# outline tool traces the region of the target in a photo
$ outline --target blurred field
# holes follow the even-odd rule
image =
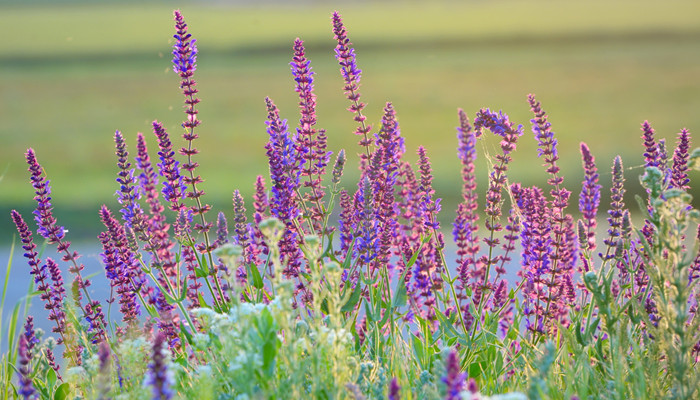
[[[528,93],[537,93],[557,133],[566,186],[576,194],[580,189],[579,141],[586,141],[596,156],[606,187],[612,158],[619,153],[629,168],[641,165],[640,123],[647,118],[660,136],[675,144],[675,135],[683,126],[700,135],[700,1],[609,1],[567,2],[537,0],[533,1],[396,2],[310,3],[306,5],[234,6],[203,2],[180,6],[200,49],[197,77],[201,96],[200,173],[206,180],[207,200],[230,215],[230,193],[236,188],[249,195],[256,175],[268,173],[263,146],[266,140],[263,97],[272,96],[292,127],[298,116],[289,66],[292,41],[298,36],[305,40],[315,73],[319,126],[328,129],[330,150],[346,149],[352,156],[345,182],[352,187],[357,140],[334,57],[330,15],[335,8],[343,15],[363,73],[361,90],[370,121],[377,124],[385,101],[394,102],[411,160],[418,145],[425,145],[434,164],[437,195],[445,198],[444,222],[450,220],[460,185],[455,133],[457,107],[465,108],[471,118],[480,107],[505,110],[513,120],[527,125],[509,176],[516,181],[543,183],[544,174],[529,127]],[[138,130],[150,134],[150,122],[158,118],[176,138],[181,133],[182,101],[177,78],[170,68],[173,5],[101,4],[21,6],[0,5],[0,25],[7,34],[0,47],[0,138],[0,174],[0,229],[0,242],[7,243],[15,229],[10,225],[9,210],[17,207],[29,220],[32,193],[22,154],[33,146],[51,181],[56,215],[74,234],[94,236],[99,228],[97,214],[99,203],[115,204],[115,167],[112,137],[116,129],[123,131],[133,149]],[[627,172],[628,190],[638,190],[638,167]],[[482,193],[487,172],[482,151],[479,156]],[[496,140],[488,140],[485,149],[493,153]]]

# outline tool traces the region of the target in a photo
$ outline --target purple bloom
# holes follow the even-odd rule
[[[309,215],[315,231],[319,231],[322,227],[323,221],[323,214],[321,201],[325,194],[322,180],[330,153],[326,151],[327,138],[324,130],[317,132],[314,127],[316,123],[316,97],[313,91],[313,72],[310,67],[310,61],[306,58],[303,42],[298,37],[294,44],[294,60],[290,63],[296,84],[295,89],[299,96],[299,106],[301,115],[300,126],[297,130],[297,149],[304,160],[301,175],[308,178],[303,184],[310,189],[310,193],[305,193],[305,198],[308,202]]]
[[[33,149],[27,149],[26,158],[31,176],[32,186],[34,187],[36,196],[34,198],[37,203],[37,207],[34,213],[36,222],[38,226],[38,233],[43,237],[49,240],[49,244],[61,242],[65,235],[64,228],[56,225],[56,220],[52,214],[52,210],[49,181],[44,178],[43,169],[37,160]]]
[[[580,147],[583,161],[584,177],[581,192],[579,199],[579,206],[583,219],[584,232],[586,239],[587,250],[592,251],[596,249],[595,234],[595,229],[597,225],[596,215],[600,201],[600,191],[601,185],[598,184],[599,175],[595,163],[595,159],[586,144],[582,142]]]
[[[123,136],[120,131],[116,131],[114,136],[118,160],[117,165],[119,169],[117,181],[120,185],[120,189],[117,192],[118,200],[122,207],[121,212],[124,220],[127,226],[138,226],[142,221],[142,211],[138,203],[140,195],[134,174],[134,169],[130,168],[131,164],[128,160],[128,153],[126,143]]]
[[[300,214],[297,204],[296,193],[300,184],[300,165],[301,161],[294,145],[294,139],[287,130],[286,120],[281,120],[277,108],[270,99],[265,98],[268,112],[267,129],[270,138],[266,146],[271,178],[273,185],[271,190],[270,209],[271,214],[286,224],[287,228],[280,244],[281,256],[288,261],[283,272],[286,277],[297,277],[300,271],[302,253],[297,243],[298,234],[294,222]]]
[[[394,376],[390,382],[388,393],[388,399],[391,400],[400,400],[400,386],[399,386],[396,378]]]
[[[645,148],[645,167],[653,166],[657,167],[659,166],[660,156],[658,146],[655,140],[654,131],[650,125],[648,121],[643,121],[641,130],[643,131],[642,139],[644,139],[643,143]]]
[[[347,97],[351,102],[350,111],[355,114],[354,120],[359,124],[355,134],[364,136],[359,142],[360,146],[365,147],[366,152],[361,155],[361,160],[365,163],[369,161],[371,140],[368,136],[371,129],[370,125],[366,124],[366,117],[362,114],[365,104],[360,101],[360,95],[359,90],[361,75],[361,71],[357,66],[355,52],[349,39],[341,17],[338,12],[334,12],[332,17],[333,31],[338,44],[335,49],[336,55],[345,84],[344,91]]]
[[[188,272],[187,279],[188,286],[186,295],[188,302],[188,309],[198,308],[201,306],[199,298],[200,289],[203,285],[198,279],[196,272],[196,270],[199,266],[196,255],[192,248],[185,245],[182,249],[182,256],[184,260],[185,267]]]
[[[377,228],[378,221],[374,218],[374,214],[373,210],[372,201],[373,196],[372,189],[369,179],[365,178],[362,183],[362,186],[359,186],[356,196],[362,199],[361,208],[356,217],[359,228],[359,233],[356,239],[355,248],[355,254],[359,255],[360,262],[368,266],[378,255]]]
[[[547,172],[554,176],[558,173],[560,169],[555,162],[559,159],[556,145],[557,141],[554,137],[554,133],[551,129],[551,124],[548,122],[546,113],[541,107],[541,103],[535,99],[534,94],[528,94],[528,101],[535,118],[531,120],[533,125],[532,130],[538,142],[538,157],[544,157],[546,165],[549,165]],[[559,184],[563,178],[553,178],[559,181],[549,184]]]
[[[690,143],[690,134],[684,127],[678,135],[677,147],[674,152],[670,187],[677,188],[685,190],[689,188],[688,184],[689,180],[687,172],[688,168],[688,158],[689,156],[688,151]]]
[[[166,337],[162,332],[158,332],[155,336],[153,343],[152,361],[149,365],[145,383],[152,387],[152,399],[166,400],[172,398],[173,394],[171,387],[174,383],[174,378],[167,364],[166,352],[167,350],[164,345]]]
[[[135,323],[140,313],[135,294],[146,285],[146,279],[128,245],[124,229],[112,215],[109,209],[103,205],[100,211],[100,217],[108,231],[101,233],[99,237],[103,247],[102,255],[107,277],[119,296],[120,310],[123,316],[123,321],[128,324]],[[136,283],[140,288],[133,287]]]
[[[618,155],[614,160],[612,171],[612,177],[611,198],[610,207],[607,220],[609,224],[608,234],[608,238],[604,240],[607,249],[605,254],[600,253],[600,256],[607,260],[613,258],[614,254],[612,252],[616,245],[621,233],[621,229],[624,211],[624,171],[621,158]]]
[[[461,399],[460,392],[464,389],[466,376],[466,373],[461,372],[460,360],[456,351],[452,350],[448,355],[446,362],[446,374],[442,377],[442,381],[446,384],[446,393],[445,400],[457,400]]]
[[[160,150],[158,154],[161,162],[157,166],[159,167],[160,175],[164,177],[162,193],[165,200],[170,203],[170,209],[177,212],[184,207],[182,200],[186,187],[183,182],[183,178],[180,173],[179,162],[175,160],[175,156],[169,136],[161,124],[157,121],[153,121],[153,129],[158,141]]]
[[[19,383],[18,394],[22,396],[25,399],[30,399],[35,398],[36,390],[33,385],[32,378],[32,367],[30,366],[31,360],[31,355],[28,346],[27,338],[23,335],[20,335],[18,349],[18,363]]]

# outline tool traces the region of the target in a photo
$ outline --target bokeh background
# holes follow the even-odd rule
[[[642,159],[640,123],[647,119],[672,149],[681,127],[700,134],[700,2],[693,0],[576,1],[524,0],[402,2],[398,1],[306,1],[302,2],[228,1],[165,2],[51,1],[0,2],[0,138],[0,245],[7,247],[15,233],[8,212],[16,208],[30,221],[33,194],[23,156],[28,147],[33,147],[51,182],[55,215],[74,241],[93,240],[100,230],[97,212],[102,203],[116,208],[116,169],[113,145],[114,130],[122,130],[133,150],[137,131],[147,133],[153,158],[157,147],[149,126],[154,118],[162,122],[180,145],[183,98],[170,64],[173,28],[172,9],[181,8],[200,49],[196,79],[200,90],[199,164],[208,202],[231,217],[231,192],[238,188],[249,200],[256,174],[267,174],[264,96],[271,96],[293,127],[299,116],[289,66],[293,39],[303,38],[315,72],[319,127],[327,129],[329,150],[345,149],[350,156],[344,185],[354,188],[358,145],[334,54],[330,17],[335,9],[342,14],[363,72],[361,91],[369,120],[377,126],[385,101],[394,102],[410,160],[416,160],[415,149],[424,144],[433,162],[437,195],[443,198],[443,226],[449,227],[459,195],[460,180],[455,133],[458,107],[466,110],[471,119],[480,107],[505,110],[515,122],[527,125],[509,174],[510,180],[543,185],[546,179],[530,129],[527,93],[535,93],[548,113],[558,139],[565,185],[577,195],[582,174],[578,143],[586,141],[597,158],[603,186],[608,187],[613,156],[623,155],[630,194],[638,193]],[[479,150],[479,189],[484,193],[488,171],[483,152],[496,153],[497,140],[486,140]]]

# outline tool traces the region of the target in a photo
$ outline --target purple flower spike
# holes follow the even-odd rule
[[[678,135],[677,147],[674,152],[672,169],[670,187],[686,190],[690,187],[688,186],[689,180],[687,172],[688,168],[688,161],[689,155],[688,151],[690,144],[690,133],[684,127]]]
[[[657,143],[654,136],[655,133],[648,121],[643,121],[641,130],[644,132],[642,136],[645,149],[644,157],[645,155],[645,167],[649,167],[651,166],[658,167],[660,164],[660,155]]]
[[[547,172],[555,176],[560,170],[556,163],[559,159],[557,149],[557,141],[554,137],[554,133],[551,129],[551,124],[548,122],[546,113],[541,107],[541,103],[535,99],[534,94],[528,94],[528,101],[535,118],[531,120],[533,125],[532,130],[538,143],[538,157],[544,157],[545,163],[548,167]]]
[[[19,383],[18,394],[22,396],[25,399],[31,399],[35,398],[36,389],[34,388],[31,377],[32,371],[30,364],[31,360],[31,355],[28,346],[27,338],[22,334],[19,339],[18,352],[18,361]]]
[[[605,259],[613,258],[618,239],[621,234],[621,230],[625,208],[624,201],[624,171],[621,157],[617,156],[614,161],[612,172],[611,202],[607,220],[609,224],[608,237],[604,242],[607,247],[606,253],[599,255]]]
[[[350,111],[355,114],[354,120],[359,124],[355,134],[364,136],[358,144],[366,149],[366,153],[361,155],[363,162],[369,162],[371,140],[368,136],[371,129],[370,125],[366,124],[366,117],[362,114],[365,104],[360,101],[360,94],[359,90],[361,75],[361,70],[357,68],[355,52],[349,39],[341,17],[338,12],[334,12],[332,17],[333,31],[338,44],[335,49],[336,55],[345,84],[344,89],[345,94],[351,102]]]
[[[169,135],[158,121],[152,121],[153,129],[158,141],[160,150],[158,154],[161,162],[157,166],[159,167],[160,175],[164,177],[162,193],[165,200],[170,203],[170,209],[177,212],[184,207],[182,201],[186,187],[183,182],[183,178],[180,172],[179,162],[174,159],[175,154]]]
[[[388,399],[391,400],[400,400],[400,386],[399,386],[396,378],[394,376],[390,382],[388,393]]]
[[[592,251],[596,249],[595,234],[595,229],[597,225],[596,216],[600,202],[600,191],[601,187],[598,183],[599,176],[594,157],[585,143],[581,143],[580,147],[581,151],[584,171],[584,177],[579,202],[579,209],[582,215],[588,249]]]
[[[38,226],[38,233],[43,237],[49,240],[49,244],[58,243],[65,237],[65,232],[63,227],[56,225],[56,220],[52,214],[52,210],[49,181],[44,178],[43,169],[37,160],[33,149],[29,148],[25,154],[31,176],[32,186],[34,187],[36,196],[34,198],[37,203],[37,207],[34,212],[35,216],[35,220]]]
[[[166,400],[171,399],[174,394],[171,387],[174,383],[174,377],[168,367],[166,357],[166,336],[162,332],[158,332],[155,337],[153,344],[152,362],[150,363],[146,377],[146,384],[152,387],[152,399]]]
[[[116,131],[114,136],[118,160],[117,164],[119,171],[116,181],[120,184],[120,188],[117,192],[118,200],[122,207],[121,211],[123,220],[125,221],[126,225],[130,227],[137,226],[141,223],[143,213],[138,202],[140,198],[140,193],[139,188],[136,184],[136,179],[134,176],[134,170],[128,160],[128,153],[126,143],[123,136],[120,131]]]
[[[464,388],[465,384],[466,374],[461,372],[460,362],[456,350],[451,350],[446,361],[446,375],[442,377],[442,381],[446,384],[446,393],[445,400],[457,400],[461,399],[460,393]]]

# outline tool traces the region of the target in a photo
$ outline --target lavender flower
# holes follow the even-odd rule
[[[364,136],[359,142],[360,146],[365,147],[366,152],[360,156],[363,163],[369,162],[371,140],[368,136],[371,129],[370,125],[366,124],[366,117],[362,114],[365,104],[360,101],[360,95],[359,90],[361,75],[361,71],[357,66],[355,52],[349,39],[341,17],[338,12],[334,12],[332,17],[333,31],[338,44],[335,49],[336,55],[345,84],[344,91],[347,97],[351,102],[350,111],[355,114],[354,120],[359,124],[355,134]]]
[[[174,394],[171,387],[174,383],[173,373],[169,370],[166,353],[167,350],[164,345],[166,337],[163,333],[159,332],[155,335],[153,343],[152,361],[149,365],[148,371],[146,377],[146,384],[152,387],[152,399],[167,400],[171,398]]]
[[[546,165],[549,165],[547,172],[553,176],[554,182],[549,183],[555,185],[560,184],[563,178],[556,176],[560,170],[556,163],[559,159],[556,145],[557,141],[554,137],[554,133],[551,129],[551,124],[548,122],[546,113],[541,107],[541,103],[535,99],[534,94],[528,94],[528,101],[535,118],[531,120],[533,125],[532,130],[538,142],[538,157],[544,157]]]
[[[684,127],[678,135],[677,147],[674,152],[670,187],[686,190],[690,187],[688,186],[689,180],[687,172],[688,168],[688,160],[689,156],[688,151],[690,143],[690,134]]]
[[[582,142],[580,146],[583,161],[584,177],[579,202],[579,206],[583,219],[584,232],[587,250],[592,251],[596,249],[595,234],[595,229],[597,225],[596,215],[600,201],[600,191],[601,185],[598,184],[599,175],[595,163],[595,159],[586,144]]]
[[[464,389],[466,376],[466,373],[461,372],[460,362],[456,350],[451,350],[448,355],[446,362],[446,374],[442,377],[442,381],[446,384],[446,393],[445,400],[457,400],[461,399],[460,392]]]

